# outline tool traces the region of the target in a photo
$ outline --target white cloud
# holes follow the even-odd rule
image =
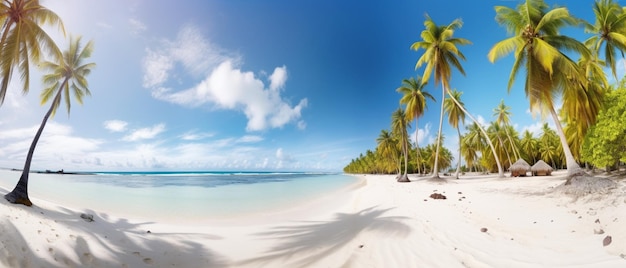
[[[285,66],[281,66],[283,67],[277,67],[269,78],[270,80],[270,90],[279,90],[283,88],[287,79],[287,71]]]
[[[485,118],[480,115],[478,115],[476,119],[480,125],[484,128],[488,128],[489,127],[489,123]]]
[[[534,137],[539,137],[543,133],[542,128],[543,130],[543,125],[547,122],[545,121],[538,121],[533,124],[528,126],[524,126],[522,129],[522,132],[527,130],[532,133]],[[548,124],[551,129],[555,130],[556,128],[553,122],[551,121],[547,121]]]
[[[108,120],[103,123],[105,129],[106,129],[112,132],[121,132],[125,131],[128,124],[127,122],[119,120]]]
[[[420,147],[424,145],[424,141],[428,139],[430,143],[430,140],[433,140],[433,138],[430,134],[431,128],[432,126],[430,122],[429,122],[424,126],[423,130],[418,128],[418,134],[417,138],[418,144]],[[415,130],[410,136],[410,140],[414,143],[415,143]]]
[[[48,122],[37,145],[35,153],[33,157],[33,169],[37,169],[37,167],[54,168],[62,169],[65,161],[73,161],[77,159],[83,159],[85,155],[98,150],[103,142],[103,140],[84,138],[73,135],[73,130],[70,126],[64,125],[52,121]],[[13,129],[0,131],[0,166],[9,167],[21,167],[24,163],[33,138],[40,125],[35,125],[30,127]]]
[[[306,125],[301,119],[301,112],[308,104],[308,99],[302,99],[295,105],[290,104],[281,95],[288,77],[287,66],[278,67],[268,76],[269,86],[250,72],[241,70],[238,65],[239,59],[214,45],[204,38],[198,29],[193,26],[186,26],[180,32],[176,41],[163,41],[163,47],[158,49],[147,49],[144,61],[144,87],[152,89],[152,97],[184,106],[193,107],[208,105],[215,108],[239,111],[243,112],[248,119],[246,130],[251,131],[259,131],[271,128],[279,128],[294,121],[299,129],[303,129]],[[191,88],[180,90],[176,90],[166,87],[165,83],[172,77],[177,63],[181,64],[188,73],[205,76],[203,80]]]
[[[160,54],[149,49],[146,50],[147,55],[144,59],[143,65],[144,71],[143,82],[143,86],[149,88],[153,87],[158,86],[168,80],[169,72],[174,66],[173,62],[171,58],[165,55]]]
[[[180,136],[181,139],[187,141],[193,141],[200,140],[214,136],[214,134],[212,133],[198,133],[194,131],[190,131],[185,133]]]
[[[307,99],[303,99],[293,107],[283,100],[278,91],[265,89],[263,82],[255,77],[253,73],[235,69],[230,61],[226,61],[216,68],[209,77],[193,88],[173,93],[166,91],[153,91],[153,96],[159,99],[187,106],[199,106],[203,104],[210,103],[221,109],[242,110],[248,119],[247,130],[252,131],[258,131],[270,128],[277,128],[294,121],[298,122],[301,116],[301,112],[308,104]],[[304,126],[301,122],[299,126]]]
[[[147,26],[142,22],[136,19],[131,18],[130,20],[129,18],[130,32],[133,34],[139,34],[147,30]]]
[[[286,162],[294,162],[295,160],[296,159],[292,156],[284,152],[282,148],[278,148],[276,151],[276,157],[279,161]]]
[[[152,139],[158,135],[159,134],[165,131],[165,125],[163,122],[152,127],[138,129],[133,131],[133,132],[123,138],[124,141],[136,141],[141,140]]]
[[[253,135],[247,135],[242,137],[237,140],[240,143],[253,143],[262,141],[263,139],[262,137]]]

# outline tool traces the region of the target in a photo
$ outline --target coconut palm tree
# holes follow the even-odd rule
[[[411,182],[408,178],[408,136],[407,129],[409,126],[406,119],[406,114],[403,109],[399,108],[392,114],[392,131],[399,141],[402,149],[402,153],[404,157],[404,174],[398,178],[398,182]]]
[[[613,75],[617,80],[615,52],[620,51],[623,59],[626,48],[626,13],[620,5],[612,0],[596,0],[593,6],[593,10],[595,15],[595,20],[594,24],[586,23],[586,32],[594,34],[584,43],[598,55],[602,47],[605,53],[604,59],[606,63],[611,69]]]
[[[525,130],[522,135],[522,138],[520,142],[522,151],[523,151],[527,158],[526,160],[530,162],[532,159],[531,163],[535,163],[537,159],[538,144],[537,140],[529,130]]]
[[[504,100],[501,100],[498,106],[493,110],[495,114],[493,114],[496,118],[496,123],[503,126],[508,141],[513,153],[514,157],[516,160],[520,158],[518,151],[514,143],[508,130],[508,128],[510,125],[510,115],[511,117],[510,107],[504,104]]]
[[[467,168],[471,172],[474,166],[478,159],[478,152],[479,150],[473,146],[468,138],[467,139],[468,135],[463,135],[461,139],[461,143],[460,148],[461,154],[466,163]]]
[[[60,18],[53,12],[39,4],[39,0],[4,0],[0,2],[0,22],[2,26],[2,34],[0,37],[0,69],[0,105],[2,104],[6,95],[7,88],[13,74],[14,68],[17,68],[23,83],[23,92],[27,93],[29,89],[29,80],[30,76],[29,65],[40,61],[42,53],[46,52],[53,57],[61,57],[61,52],[50,36],[40,27],[45,25],[56,26],[65,34],[63,24]]]
[[[377,150],[381,155],[384,158],[389,162],[395,165],[395,163],[399,156],[399,151],[397,150],[398,146],[397,147],[398,142],[392,134],[392,133],[387,130],[381,130],[379,136],[376,141],[377,141]],[[400,165],[397,165],[397,173],[400,174],[401,172]]]
[[[455,174],[455,178],[458,179],[460,169],[461,157],[461,148],[462,144],[461,139],[460,124],[464,124],[465,119],[465,115],[459,106],[451,98],[447,98],[444,102],[444,109],[448,115],[448,120],[451,126],[457,129],[459,141],[459,157],[457,160],[457,166]],[[460,98],[463,92],[460,92],[455,89],[451,92],[452,97],[457,100],[460,105],[464,105]]]
[[[504,6],[495,7],[497,21],[515,35],[495,44],[488,54],[488,58],[492,63],[514,51],[515,57],[507,88],[510,90],[521,67],[526,67],[525,87],[524,88],[532,111],[541,111],[542,116],[549,113],[554,120],[564,153],[566,158],[568,174],[570,178],[576,175],[581,175],[585,173],[575,160],[568,145],[560,120],[554,108],[554,96],[559,94],[571,83],[582,85],[586,85],[584,74],[575,62],[568,57],[562,49],[571,50],[578,53],[583,57],[590,57],[590,52],[585,45],[570,37],[559,34],[561,28],[566,25],[577,25],[579,21],[570,15],[567,9],[563,7],[549,9],[548,5],[542,0],[527,0],[514,9]]]
[[[63,57],[56,60],[59,62],[52,62],[48,61],[41,63],[41,68],[51,72],[43,76],[43,82],[45,87],[41,94],[41,103],[44,104],[51,100],[51,105],[44,117],[42,122],[30,146],[21,176],[16,186],[13,191],[5,195],[5,199],[12,203],[19,203],[30,207],[33,203],[29,200],[27,188],[31,163],[35,148],[46,124],[49,118],[54,115],[64,97],[68,115],[69,115],[71,105],[70,96],[73,95],[77,103],[82,104],[83,97],[90,94],[86,77],[95,66],[95,63],[85,63],[85,60],[90,57],[93,50],[93,41],[88,42],[84,47],[81,47],[81,37],[70,37],[70,42],[69,49],[63,52]]]
[[[585,76],[587,80],[585,85],[570,84],[566,91],[564,90],[562,99],[564,104],[560,112],[562,117],[566,119],[566,125],[564,130],[566,138],[573,155],[576,160],[580,160],[580,151],[585,136],[589,128],[595,124],[598,113],[604,107],[604,97],[609,90],[609,84],[603,69],[604,62],[597,59],[597,55],[592,55],[591,58],[581,58],[578,63],[579,67],[585,72]]]
[[[457,45],[463,45],[472,44],[469,40],[462,38],[453,38],[454,31],[462,26],[462,20],[456,19],[448,25],[438,26],[427,14],[424,24],[426,29],[421,32],[422,41],[417,41],[412,44],[411,49],[416,50],[424,49],[425,52],[418,60],[415,67],[417,69],[426,64],[424,72],[423,79],[427,81],[430,79],[430,75],[434,72],[435,83],[441,83],[442,87],[442,102],[440,112],[440,119],[438,133],[438,140],[440,140],[442,129],[444,108],[443,104],[446,92],[451,98],[472,121],[478,122],[464,107],[459,104],[457,100],[451,97],[451,93],[449,89],[449,81],[451,77],[452,66],[462,74],[466,75],[461,65],[459,59],[465,60],[465,56],[458,50]],[[488,141],[496,159],[500,177],[505,177],[498,158],[495,155],[495,150],[490,141]],[[434,162],[433,178],[439,178],[438,169],[438,160]],[[486,132],[479,126],[482,131],[483,135],[488,136]],[[437,151],[440,147],[440,142],[437,142]]]
[[[423,88],[427,85],[427,81],[422,81],[421,77],[417,76],[417,79],[413,78],[403,80],[401,86],[395,90],[403,95],[400,100],[400,104],[404,104],[406,108],[407,121],[415,120],[415,136],[416,158],[418,171],[421,175],[420,168],[418,138],[418,133],[419,129],[418,124],[418,118],[422,116],[427,108],[427,98],[435,101],[434,97]]]

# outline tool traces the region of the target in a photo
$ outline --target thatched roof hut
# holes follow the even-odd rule
[[[531,167],[525,160],[520,158],[520,159],[515,162],[514,164],[509,167],[509,171],[511,172],[511,177],[526,176],[527,170],[528,172],[531,168]]]
[[[550,176],[552,171],[553,171],[553,168],[542,160],[539,160],[536,164],[531,167],[532,174],[535,176]]]

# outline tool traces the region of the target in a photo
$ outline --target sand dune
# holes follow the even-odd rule
[[[208,219],[203,223],[169,224],[166,217],[147,221],[119,218],[96,211],[81,209],[79,204],[56,204],[34,198],[35,206],[31,208],[0,202],[0,265],[11,267],[626,267],[626,182],[620,180],[618,188],[608,195],[592,196],[576,199],[552,192],[551,188],[564,182],[558,171],[555,176],[498,179],[492,176],[466,176],[461,179],[437,183],[413,176],[411,183],[396,183],[393,176],[363,176],[363,185],[355,189],[345,189],[283,211],[268,212],[228,219]],[[95,220],[89,223],[79,216],[83,213],[93,214]],[[436,200],[428,197],[434,193],[444,194],[448,199]],[[611,236],[611,243],[604,247],[603,240]],[[0,194],[6,194],[6,188],[0,188]]]

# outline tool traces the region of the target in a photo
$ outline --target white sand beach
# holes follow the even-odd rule
[[[550,188],[563,183],[563,172],[556,172],[553,176],[498,179],[494,176],[465,176],[460,179],[438,183],[410,175],[412,183],[397,183],[392,176],[363,175],[360,186],[341,190],[304,204],[295,204],[289,209],[225,219],[210,219],[200,222],[169,221],[166,214],[161,219],[126,218],[124,211],[95,211],[77,204],[57,204],[31,196],[34,207],[9,204],[3,198],[0,202],[0,266],[11,267],[626,267],[626,183],[623,179],[611,194],[589,196],[577,199],[550,192]],[[436,200],[429,197],[434,192],[447,196],[447,200]],[[80,217],[82,213],[92,214],[94,221],[89,223]],[[5,195],[12,185],[0,185],[0,194]],[[16,177],[13,171],[0,171],[0,176]],[[611,243],[605,246],[602,241],[611,236]]]

